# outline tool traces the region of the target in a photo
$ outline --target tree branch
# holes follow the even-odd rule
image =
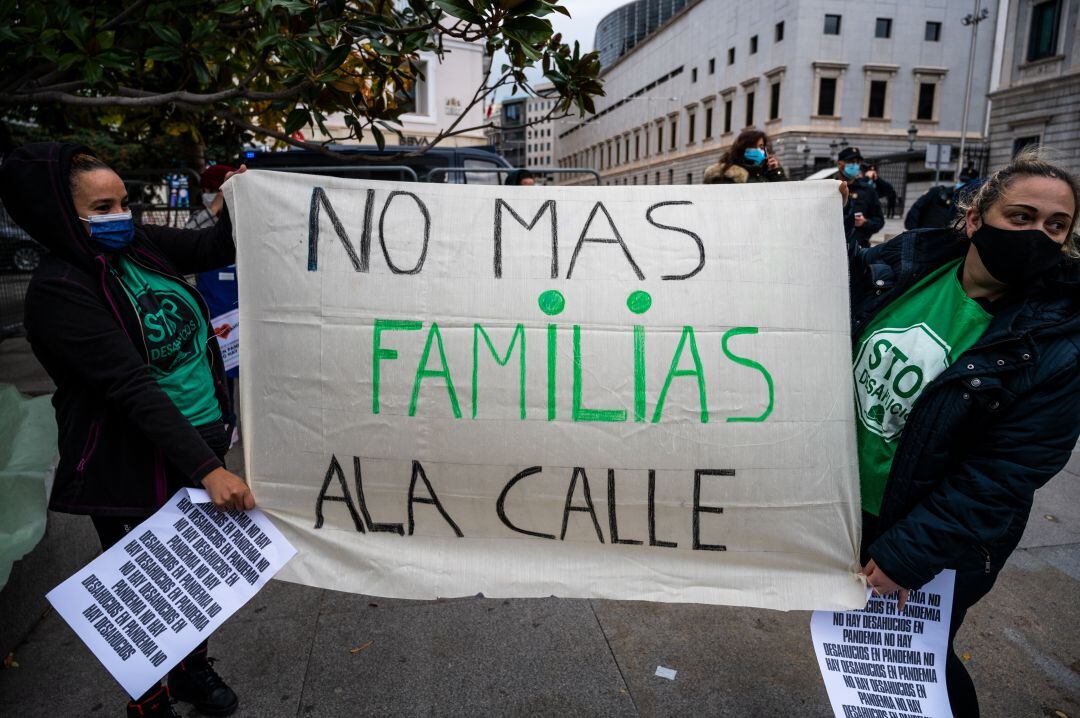
[[[285,133],[280,131],[258,126],[231,112],[223,110],[211,110],[212,114],[219,118],[253,133],[272,137],[295,147],[316,152],[320,154],[340,161],[355,162],[357,158],[330,150],[319,144],[296,139]],[[179,107],[197,112],[203,110],[200,107],[177,102]]]
[[[83,96],[55,90],[35,91],[14,94],[0,95],[0,104],[16,105],[52,102],[62,104],[93,107],[152,107],[176,103],[191,105],[209,105],[220,102],[237,99],[256,101],[271,101],[295,98],[311,87],[313,83],[305,81],[293,87],[277,92],[250,91],[243,87],[234,88],[214,93],[195,93],[180,91],[161,93],[122,87],[117,89],[118,95]]]
[[[138,0],[125,9],[111,20],[104,24],[98,31],[103,32],[108,31],[116,27],[133,14],[147,4],[147,0]]]

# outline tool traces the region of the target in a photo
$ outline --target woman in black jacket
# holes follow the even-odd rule
[[[60,459],[49,504],[52,510],[91,516],[104,549],[114,544],[182,487],[204,487],[219,509],[238,510],[254,508],[253,496],[244,481],[225,469],[227,406],[222,362],[204,301],[182,276],[233,263],[236,254],[226,211],[217,226],[199,231],[133,224],[123,181],[88,149],[74,144],[39,143],[17,148],[0,168],[0,198],[14,220],[50,251],[34,274],[27,290],[25,327],[32,350],[58,387],[53,398],[58,423]],[[194,703],[203,713],[226,716],[235,710],[238,698],[213,669],[204,643],[169,673],[168,688],[159,686],[128,705],[128,716],[173,715],[168,696]]]
[[[764,132],[756,129],[747,129],[742,131],[717,163],[706,168],[703,178],[703,184],[734,184],[784,181],[787,179],[776,156],[772,153],[768,137]]]
[[[953,714],[961,718],[980,714],[974,686],[951,644],[968,608],[987,593],[1023,534],[1035,492],[1066,465],[1080,433],[1080,266],[1076,232],[1080,185],[1066,172],[1028,152],[994,174],[964,208],[966,213],[955,228],[914,230],[868,250],[849,239],[857,439],[863,512],[862,572],[877,595],[899,592],[901,601],[945,568],[957,570],[946,675]]]

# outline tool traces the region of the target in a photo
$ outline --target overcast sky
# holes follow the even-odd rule
[[[575,40],[579,42],[583,53],[592,50],[594,33],[599,20],[614,9],[632,0],[562,0],[562,5],[570,11],[572,17],[568,18],[560,13],[553,13],[547,17],[551,22],[556,33],[562,33],[564,42],[571,46]],[[494,58],[491,72],[496,73],[507,58],[500,52]],[[530,81],[541,82],[542,74],[538,66],[534,72],[529,73]],[[503,89],[499,95],[499,99],[509,96],[509,92]]]

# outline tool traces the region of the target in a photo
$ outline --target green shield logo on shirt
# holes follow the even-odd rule
[[[887,440],[893,440],[901,433],[912,408],[924,388],[949,366],[950,347],[925,322],[906,328],[882,328],[865,338],[854,363],[854,377],[857,414],[860,421],[867,430]]]

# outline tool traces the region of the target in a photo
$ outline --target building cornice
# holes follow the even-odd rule
[[[1038,79],[1030,81],[1020,81],[988,93],[987,97],[993,100],[998,98],[1007,96],[1011,93],[1017,93],[1028,90],[1037,91],[1045,88],[1046,85],[1054,85],[1074,80],[1080,79],[1080,65],[1078,67],[1062,74]]]
[[[899,71],[900,67],[898,64],[867,63],[863,65],[864,71],[871,72],[875,72],[895,74]]]
[[[1049,124],[1055,117],[1058,113],[1042,111],[1028,113],[1024,113],[1014,116],[1009,117],[1005,122],[1011,130],[1019,127],[1043,124]]]

